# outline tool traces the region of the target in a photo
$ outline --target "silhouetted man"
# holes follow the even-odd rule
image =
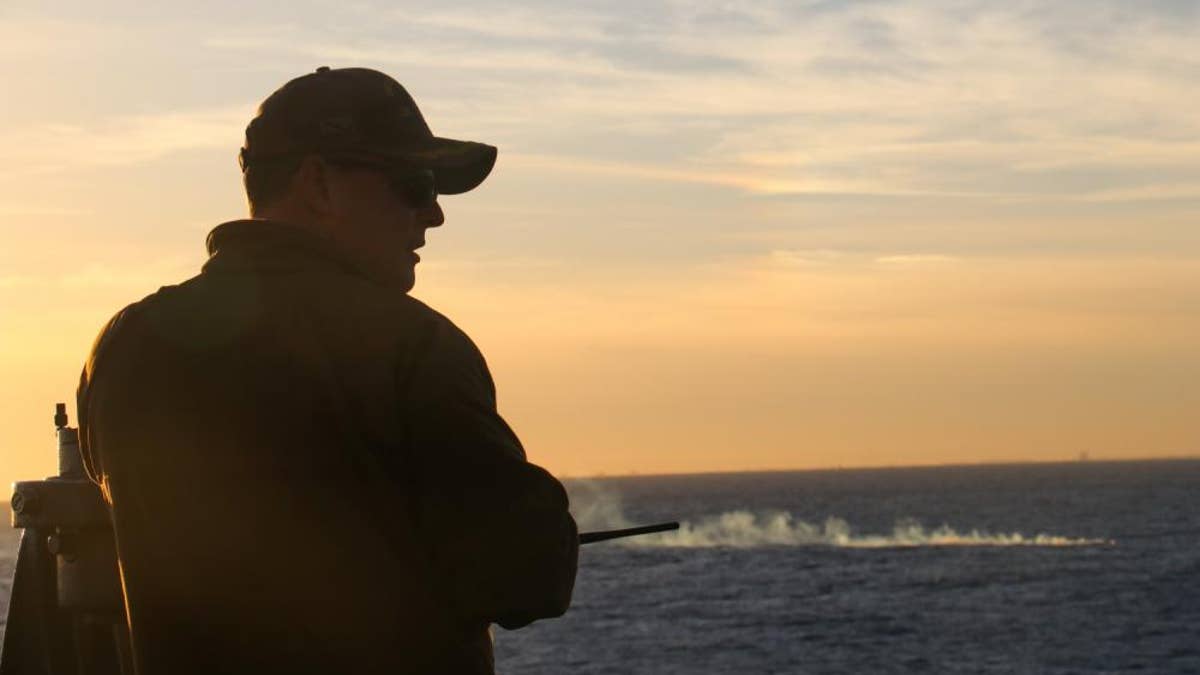
[[[266,99],[249,125],[240,158],[252,218],[220,224],[207,238],[209,258],[199,275],[121,310],[103,330],[84,371],[78,398],[84,459],[111,506],[136,664],[140,675],[244,673],[492,673],[490,622],[515,627],[566,612],[573,585],[579,544],[562,486],[546,472],[528,461],[517,438],[497,413],[492,380],[479,350],[451,321],[408,295],[427,230],[444,223],[437,195],[467,192],[482,182],[496,161],[494,146],[434,137],[409,94],[395,81],[372,69],[320,69],[285,85]]]

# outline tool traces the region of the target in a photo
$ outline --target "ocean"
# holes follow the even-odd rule
[[[685,522],[681,532],[583,548],[573,607],[565,617],[512,632],[497,631],[497,661],[503,674],[895,673],[1200,673],[1200,461],[1048,464],[618,478],[569,483],[583,530],[674,519]]]
[[[541,621],[519,631],[496,630],[497,671],[504,674],[1010,673],[1200,673],[1200,460],[1009,465],[632,477],[566,481],[581,529],[603,529],[668,520],[682,521],[681,531],[584,547],[572,607],[562,619]],[[8,537],[0,550],[0,598],[6,599],[16,538]]]

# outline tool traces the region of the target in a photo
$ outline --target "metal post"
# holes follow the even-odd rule
[[[79,451],[78,431],[68,426],[65,403],[56,405],[55,418],[58,440],[59,475],[39,481],[15,482],[12,499],[13,527],[24,528],[14,576],[5,637],[0,658],[0,675],[133,675],[111,520],[98,488],[87,479]]]

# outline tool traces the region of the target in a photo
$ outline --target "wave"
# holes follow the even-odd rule
[[[764,511],[736,510],[681,523],[678,531],[634,537],[617,541],[619,545],[642,548],[669,547],[689,548],[708,547],[817,546],[844,548],[979,547],[1054,547],[1113,546],[1116,542],[1110,539],[1078,538],[1042,533],[1028,535],[1020,532],[996,533],[976,529],[958,530],[945,524],[930,529],[913,519],[899,519],[888,534],[857,534],[847,521],[838,517],[828,517],[821,525],[795,519],[791,513],[784,511]],[[572,511],[582,530],[615,529],[634,526],[625,515],[618,495],[594,485],[576,485],[572,491]]]
[[[991,533],[977,529],[961,532],[946,525],[928,529],[916,521],[905,519],[896,523],[890,534],[855,534],[847,520],[831,516],[819,525],[795,519],[787,512],[756,513],[740,510],[705,518],[695,523],[684,521],[678,531],[629,539],[625,545],[641,547],[732,547],[743,548],[767,546],[822,546],[842,548],[887,548],[971,546],[999,547],[1005,546],[1054,547],[1114,545],[1112,540],[1067,537],[1053,534]]]

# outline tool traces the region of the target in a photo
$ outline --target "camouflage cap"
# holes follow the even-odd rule
[[[432,170],[438,192],[444,194],[459,194],[477,187],[492,170],[497,154],[495,146],[434,136],[412,98],[400,84],[386,74],[367,68],[321,69],[291,80],[264,100],[246,129],[245,143],[238,157],[242,170],[258,162],[314,153],[334,159],[371,161],[389,165]]]

